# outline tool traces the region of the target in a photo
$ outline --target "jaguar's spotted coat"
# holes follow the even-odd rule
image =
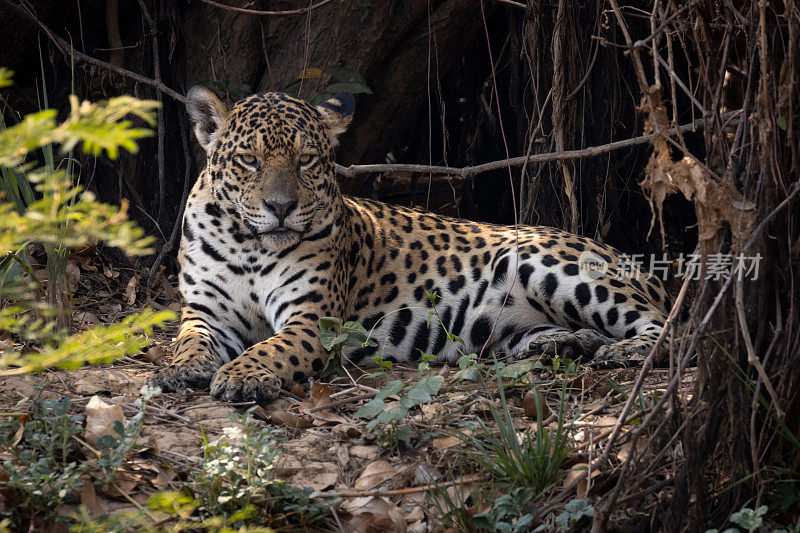
[[[248,96],[228,110],[209,90],[195,86],[186,97],[198,140],[207,152],[207,163],[186,204],[180,253],[180,290],[185,300],[173,363],[155,375],[150,382],[167,390],[210,385],[212,396],[225,401],[274,399],[278,391],[321,371],[328,355],[319,341],[318,318],[332,315],[373,327],[377,348],[354,347],[347,356],[356,363],[376,353],[389,360],[415,361],[422,351],[450,360],[458,355],[441,328],[427,326],[427,292],[438,292],[437,310],[450,331],[466,340],[466,350],[490,350],[522,355],[530,351],[574,350],[601,360],[630,360],[648,352],[663,327],[669,303],[660,284],[619,272],[620,252],[592,240],[547,227],[508,227],[457,220],[419,210],[341,196],[334,173],[332,149],[353,114],[353,96],[344,93],[318,107],[277,92]],[[596,261],[609,265],[605,273],[581,271],[581,264]]]

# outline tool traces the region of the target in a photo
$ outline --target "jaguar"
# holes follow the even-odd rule
[[[206,154],[206,164],[189,194],[185,208],[179,254],[182,313],[172,362],[153,376],[149,382],[165,391],[208,387],[213,398],[225,401],[270,402],[284,390],[321,373],[329,356],[320,339],[319,318],[336,317],[364,325],[376,343],[347,347],[342,356],[355,364],[368,363],[377,355],[388,361],[413,362],[430,353],[441,361],[453,361],[465,352],[501,353],[514,357],[565,354],[601,362],[627,364],[641,360],[653,348],[665,324],[671,301],[659,280],[640,275],[624,254],[605,244],[550,227],[494,225],[451,218],[411,207],[396,206],[341,194],[333,162],[337,139],[354,117],[354,97],[343,92],[317,106],[279,92],[249,95],[229,108],[210,90],[196,85],[188,92],[186,105],[196,137]],[[428,314],[434,306],[442,323],[429,325]],[[459,337],[464,343],[448,342],[448,334]]]

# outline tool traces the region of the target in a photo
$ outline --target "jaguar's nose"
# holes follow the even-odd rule
[[[263,201],[265,208],[273,213],[277,218],[281,226],[285,218],[296,208],[297,202],[292,200],[287,202],[281,202]]]

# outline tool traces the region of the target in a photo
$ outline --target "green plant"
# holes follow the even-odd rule
[[[497,376],[502,409],[490,407],[491,416],[497,427],[496,433],[483,422],[479,421],[460,437],[470,447],[465,453],[473,460],[485,468],[497,482],[517,487],[531,488],[537,497],[555,483],[562,475],[561,465],[568,452],[567,439],[569,428],[565,423],[565,413],[566,379],[562,388],[556,428],[544,428],[542,399],[539,394],[535,395],[538,417],[535,431],[529,428],[520,436],[515,427],[509,410],[501,375],[498,371]]]
[[[732,514],[730,518],[731,522],[739,526],[749,532],[753,532],[761,526],[763,522],[763,518],[766,514],[768,510],[768,506],[762,506],[754,510],[746,507],[737,512]]]
[[[9,520],[11,525],[23,531],[27,526],[54,519],[61,504],[75,499],[75,493],[84,483],[82,476],[88,471],[74,458],[75,450],[72,437],[80,432],[83,416],[70,414],[71,402],[68,398],[47,400],[38,395],[31,402],[29,412],[22,416],[5,420],[0,426],[0,438],[2,442],[12,444],[7,448],[14,458],[3,462],[3,468],[8,478],[2,485],[7,494],[13,494],[14,505],[9,506],[4,510],[0,509],[0,516]]]
[[[117,435],[103,435],[97,439],[97,444],[100,454],[98,466],[104,473],[104,478],[99,479],[99,484],[104,485],[112,482],[118,469],[122,467],[126,455],[134,445],[142,430],[147,403],[153,396],[160,394],[160,390],[145,386],[140,391],[140,396],[134,401],[133,406],[138,409],[137,413],[124,424],[119,421],[115,421],[113,429]]]
[[[297,80],[284,89],[286,93],[298,95],[302,85],[310,83],[310,80],[318,80],[315,89],[308,94],[307,99],[310,103],[317,105],[344,91],[356,94],[373,94],[362,76],[341,66],[334,65],[323,69],[315,67],[307,67],[298,75]]]
[[[573,499],[564,505],[564,510],[556,517],[555,521],[562,532],[566,532],[577,526],[585,518],[590,518],[594,516],[595,508],[583,499]],[[535,531],[544,531],[545,527],[543,525],[538,527]]]
[[[323,317],[319,319],[320,340],[324,348],[329,352],[335,352],[327,361],[320,376],[325,377],[341,369],[342,353],[343,346],[354,346],[377,346],[376,342],[369,338],[367,330],[357,322],[349,321],[343,323],[341,319],[334,317]]]
[[[13,263],[24,266],[23,256],[32,242],[48,246],[59,253],[98,240],[134,255],[148,253],[152,239],[144,236],[143,231],[126,217],[125,204],[120,208],[98,202],[92,194],[73,184],[68,170],[53,167],[52,161],[40,167],[27,158],[45,147],[45,157],[58,144],[65,153],[80,145],[87,154],[117,157],[120,147],[135,153],[138,140],[150,134],[149,130],[134,127],[125,117],[132,114],[150,124],[154,124],[153,111],[157,104],[122,95],[100,103],[79,102],[75,96],[70,96],[70,112],[63,121],[56,121],[56,110],[46,109],[26,116],[16,125],[0,128],[0,166],[5,176],[24,176],[24,180],[13,183],[5,179],[0,205],[0,257],[5,265]],[[7,271],[1,275],[0,294],[0,328],[13,334],[22,340],[45,343],[39,352],[23,354],[20,350],[9,350],[0,355],[0,376],[33,372],[53,367],[72,368],[88,363],[97,364],[137,352],[148,343],[147,337],[153,329],[174,318],[172,312],[155,312],[145,309],[142,313],[131,315],[118,324],[100,327],[72,336],[48,319],[58,310],[37,298],[32,273],[24,271],[17,279],[10,280]],[[10,84],[11,71],[0,69],[0,87]],[[26,190],[23,183],[31,185],[33,190],[8,198],[9,192]]]
[[[174,318],[174,313],[148,310],[128,316],[121,323],[102,326],[71,336],[51,318],[58,309],[41,300],[33,276],[25,260],[29,244],[37,243],[51,249],[53,262],[65,258],[69,249],[99,240],[135,255],[148,253],[149,240],[135,224],[127,220],[125,209],[98,202],[93,195],[72,184],[69,164],[59,169],[52,158],[56,144],[66,154],[80,146],[86,154],[117,157],[120,147],[135,153],[138,140],[150,134],[148,129],[134,128],[126,116],[133,115],[153,125],[153,110],[157,104],[124,96],[97,103],[81,102],[72,95],[66,119],[57,122],[55,110],[47,109],[25,116],[16,125],[0,127],[0,170],[3,176],[0,198],[0,328],[22,341],[42,345],[37,351],[5,350],[0,356],[0,377],[57,368],[72,369],[87,363],[97,364],[140,351],[149,341],[147,337],[155,328]],[[57,516],[60,504],[75,498],[77,491],[95,471],[91,463],[83,461],[74,444],[83,416],[70,414],[70,400],[45,400],[35,398],[28,413],[18,414],[3,426],[13,457],[2,465],[9,479],[1,485],[19,503],[6,513],[8,523],[20,528],[45,526]],[[145,405],[141,402],[141,411],[120,433],[120,438],[101,439],[98,463],[102,472],[100,483],[110,483],[138,434]],[[11,72],[0,68],[0,87],[11,84]],[[46,163],[40,166],[28,159],[40,152]],[[18,265],[17,274],[9,274],[10,265]]]
[[[729,521],[746,531],[751,533],[759,529],[763,523],[763,517],[768,513],[768,507],[765,505],[754,510],[747,507],[744,507],[730,516]],[[739,533],[740,529],[733,527],[724,530],[723,533]],[[718,533],[719,529],[708,529],[705,533]],[[773,530],[776,531],[784,531],[782,530]]]
[[[58,515],[60,505],[77,500],[77,493],[84,483],[95,481],[99,486],[111,483],[117,470],[123,465],[126,455],[139,435],[147,401],[155,391],[143,388],[142,397],[134,401],[139,410],[124,426],[117,421],[115,429],[121,437],[106,435],[98,439],[97,473],[93,464],[85,461],[75,444],[81,441],[76,437],[82,430],[84,415],[71,413],[72,405],[70,398],[45,399],[39,393],[32,399],[29,411],[0,423],[0,441],[11,444],[8,448],[14,458],[2,463],[8,479],[0,485],[15,500],[15,505],[7,510],[0,509],[0,516],[5,516],[12,524],[21,529],[27,524],[46,524],[53,520],[66,520]]]
[[[408,383],[401,380],[394,380],[387,383],[376,395],[371,401],[364,405],[355,413],[355,417],[366,418],[373,418],[366,425],[368,431],[375,431],[380,439],[390,444],[401,441],[408,445],[411,437],[410,429],[407,425],[402,423],[411,408],[430,402],[438,393],[444,382],[444,377],[432,371],[429,361],[435,357],[423,353],[422,360],[418,365],[419,378],[416,382]],[[399,405],[386,409],[385,400],[391,396],[399,396]]]
[[[524,533],[530,531],[535,515],[532,511],[530,504],[536,493],[533,488],[516,488],[498,497],[487,512],[474,514],[472,522],[473,526],[482,530],[503,533]]]
[[[163,493],[150,499],[151,508],[183,515],[186,520],[207,520],[223,517],[225,523],[238,526],[245,525],[254,520],[263,524],[265,517],[279,519],[287,523],[302,526],[309,526],[324,518],[326,507],[310,499],[312,489],[300,489],[287,485],[285,481],[275,478],[273,470],[279,453],[273,431],[268,428],[260,428],[252,423],[252,414],[254,407],[239,416],[229,416],[237,425],[223,429],[224,437],[213,442],[204,442],[204,457],[196,459],[199,467],[189,488],[196,495],[194,500],[179,493]]]

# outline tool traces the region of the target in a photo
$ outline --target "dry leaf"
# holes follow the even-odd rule
[[[118,421],[124,424],[125,418],[123,414],[122,408],[118,405],[109,404],[105,402],[98,396],[93,396],[89,401],[85,409],[86,419],[86,424],[84,432],[85,440],[94,447],[98,438],[104,435],[118,435],[114,430],[115,421]]]
[[[577,495],[578,498],[585,498],[588,491],[588,476],[586,476],[586,472],[589,468],[588,463],[577,463],[567,473],[562,483],[564,487],[568,486],[576,479],[583,477],[578,483],[576,487]],[[600,474],[599,470],[595,469],[591,471],[591,478],[593,478]]]
[[[734,237],[734,248],[745,241],[752,231],[754,216],[754,212],[750,204],[738,191],[730,175],[726,173],[719,182],[710,176],[705,168],[697,161],[689,157],[685,157],[678,161],[673,160],[671,148],[663,138],[656,136],[653,142],[654,149],[645,171],[645,177],[640,184],[650,204],[652,213],[651,231],[658,217],[663,241],[665,233],[663,223],[663,202],[668,194],[680,193],[688,200],[693,202],[698,222],[698,244],[703,257],[717,250],[719,232],[727,226],[736,229]],[[661,90],[653,88],[650,92],[653,100],[655,113],[649,116],[647,122],[648,130],[652,131],[656,122],[665,131],[668,127],[666,110],[661,102]]]
[[[138,285],[138,277],[134,274],[130,279],[128,283],[124,292],[124,296],[126,301],[128,305],[134,305],[136,302],[136,297]]]
[[[436,509],[450,509],[452,504],[455,508],[463,508],[468,507],[468,503],[470,499],[474,485],[471,483],[466,484],[458,484],[449,486],[445,489],[446,495],[437,490],[431,493],[434,505]]]
[[[66,264],[65,270],[65,276],[70,293],[74,293],[78,290],[81,275],[80,270],[78,266],[75,262],[71,261]]]
[[[24,433],[26,423],[30,421],[31,417],[27,414],[22,414],[19,418],[18,422],[19,426],[14,436],[11,440],[10,445],[12,447],[16,447],[21,440]]]
[[[421,405],[421,410],[423,415],[422,419],[425,421],[430,421],[435,419],[445,414],[445,410],[441,403],[430,403]]]
[[[88,375],[77,380],[73,386],[73,390],[78,394],[86,396],[95,396],[100,392],[109,389],[103,386],[96,376]]]
[[[533,389],[527,391],[523,399],[523,409],[526,417],[534,419],[542,418],[543,420],[550,416],[551,410],[545,400],[544,396],[537,390]],[[542,411],[540,414],[537,405],[537,396]]]
[[[626,442],[620,446],[617,452],[617,457],[619,461],[623,463],[628,460],[628,458],[635,449],[635,454],[641,454],[645,450],[646,446],[644,437],[640,436],[637,440],[635,446],[633,442],[631,441]]]
[[[312,422],[307,417],[303,417],[285,410],[272,410],[267,412],[268,416],[274,424],[281,425],[296,429],[304,429],[312,426]]]
[[[327,405],[331,403],[330,396],[334,391],[328,386],[318,382],[317,382],[310,388],[310,398],[312,402],[312,407],[322,407],[323,405]]]
[[[599,434],[614,427],[617,421],[617,417],[613,416],[604,416],[596,419],[592,424],[595,429],[595,435]]]
[[[291,485],[299,487],[310,487],[314,490],[319,491],[324,490],[335,485],[339,478],[339,466],[330,462],[303,462],[301,465],[301,470],[292,476],[290,480]]]
[[[591,389],[597,384],[598,380],[596,375],[588,372],[585,372],[575,377],[569,384],[572,394],[578,395]]]
[[[461,443],[461,439],[456,436],[447,436],[433,439],[432,443],[437,450],[442,450],[459,445]]]
[[[347,424],[340,424],[331,428],[331,431],[341,439],[351,439],[359,437],[361,435],[361,431],[359,427],[353,425]]]
[[[391,503],[383,498],[373,497],[363,497],[348,500],[342,505],[343,510],[351,515],[350,519],[345,521],[344,526],[345,531],[349,533],[406,533],[406,521],[401,511]]]
[[[147,351],[143,352],[142,357],[156,366],[163,366],[168,354],[163,348],[157,345],[152,345]]]
[[[378,460],[369,464],[355,482],[353,487],[357,490],[369,490],[379,485],[385,481],[394,477],[397,473],[396,469],[388,462],[382,460]]]
[[[291,393],[300,398],[305,398],[307,394],[305,389],[301,384],[297,383],[293,385],[293,386],[290,390]]]
[[[14,509],[19,503],[19,497],[14,489],[8,486],[9,477],[7,472],[2,465],[0,467],[0,510]]]
[[[440,472],[433,466],[426,463],[419,463],[414,471],[414,482],[419,485],[433,484],[442,477]]]
[[[83,246],[73,249],[70,254],[70,259],[76,258],[80,261],[88,261],[90,257],[95,255],[97,246],[97,239],[91,238],[87,244]]]
[[[151,484],[159,491],[166,490],[174,479],[176,479],[176,475],[174,470],[161,468],[159,466],[158,471],[158,475],[150,480]]]
[[[88,476],[84,478],[84,482],[80,494],[80,501],[82,506],[85,507],[91,518],[96,518],[105,514],[107,514],[98,500],[93,482]]]
[[[330,395],[334,392],[331,388],[321,383],[317,382],[310,389],[309,396],[301,403],[300,408],[301,412],[310,416],[314,419],[313,424],[317,426],[336,424],[343,424],[347,422],[346,418],[334,413],[329,409],[324,409],[312,412],[308,410],[321,408],[331,404]]]
[[[383,448],[379,446],[371,446],[358,445],[350,447],[350,452],[351,456],[362,459],[366,460],[370,460],[374,459],[379,456],[383,452]]]
[[[75,317],[76,321],[81,324],[99,324],[100,320],[98,316],[94,313],[90,311],[84,311],[76,314]]]

